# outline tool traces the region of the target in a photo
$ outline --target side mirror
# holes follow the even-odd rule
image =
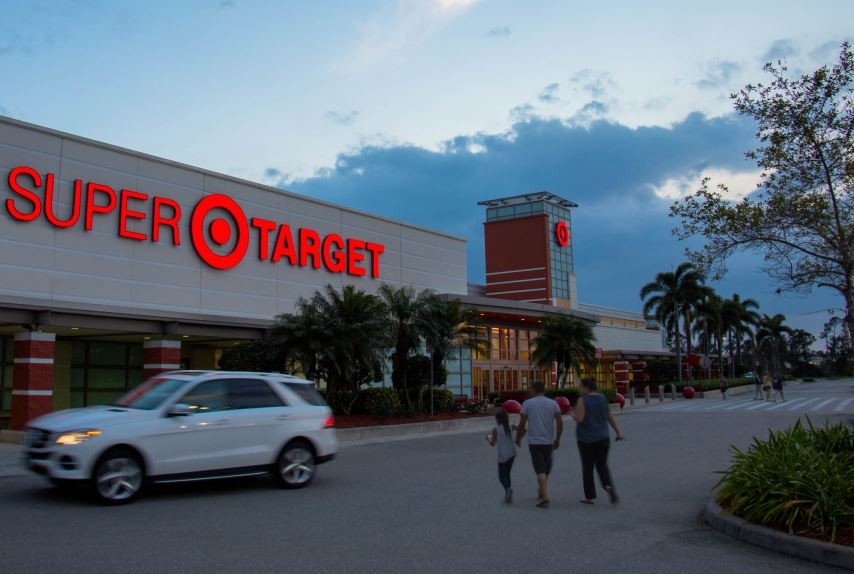
[[[167,417],[186,416],[192,414],[194,412],[190,405],[181,403],[176,403],[169,409],[167,413]]]

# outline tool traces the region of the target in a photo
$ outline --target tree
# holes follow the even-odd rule
[[[810,361],[812,354],[811,348],[817,338],[810,333],[801,329],[794,329],[787,338],[786,343],[786,350],[785,357],[786,361],[793,365],[794,370],[798,376],[810,376],[813,374],[810,369],[815,370]]]
[[[854,101],[852,97],[854,65],[850,43],[842,44],[839,62],[830,68],[826,66],[798,79],[789,79],[787,66],[781,61],[767,64],[764,69],[772,78],[769,85],[748,85],[732,97],[737,111],[756,120],[759,147],[745,155],[763,169],[758,191],[736,203],[727,200],[727,186],[719,185],[717,191],[709,188],[709,179],[704,179],[700,189],[693,195],[675,202],[671,208],[671,216],[681,218],[681,227],[674,231],[682,239],[696,235],[705,236],[706,243],[700,251],[685,250],[700,267],[717,277],[726,272],[726,258],[740,249],[761,253],[765,261],[764,270],[778,283],[779,291],[789,290],[807,292],[814,287],[832,288],[843,296],[846,312],[844,326],[845,346],[851,356],[851,334],[854,329],[854,219],[851,212],[854,201]]]
[[[833,375],[846,375],[851,373],[848,353],[845,347],[841,317],[836,316],[832,316],[824,325],[819,337],[825,340],[825,351],[823,352],[824,366],[828,374]]]
[[[654,316],[668,331],[672,330],[674,337],[677,356],[677,363],[680,367],[677,371],[678,381],[682,380],[681,342],[680,338],[679,321],[684,316],[686,320],[686,339],[691,340],[690,321],[691,313],[690,308],[702,297],[704,277],[690,262],[683,262],[672,272],[661,272],[656,275],[655,280],[643,286],[640,291],[640,298],[644,301],[643,312],[646,316]],[[689,353],[691,346],[689,341],[688,346]]]
[[[732,328],[735,336],[736,352],[736,362],[740,367],[744,367],[742,356],[742,345],[745,335],[753,336],[751,327],[755,327],[758,323],[760,319],[759,314],[754,310],[759,308],[759,304],[754,299],[750,298],[742,300],[739,294],[735,293],[728,302],[729,311],[731,315],[732,323]]]
[[[763,315],[757,328],[756,337],[757,347],[762,354],[765,360],[764,372],[772,371],[777,376],[782,376],[783,372],[782,358],[785,347],[785,340],[784,335],[792,332],[791,328],[783,324],[786,318],[783,314],[776,314],[773,316]]]
[[[407,388],[407,382],[408,362],[411,354],[415,352],[421,339],[431,329],[428,325],[428,305],[433,295],[428,289],[417,293],[411,286],[403,286],[396,288],[385,284],[380,286],[379,293],[385,307],[384,314],[387,318],[387,326],[389,338],[395,348],[392,354],[392,383],[395,389],[403,390]]]
[[[297,301],[296,312],[279,316],[271,336],[292,359],[297,360],[307,377],[326,380],[328,391],[345,390],[358,390],[362,385],[381,378],[383,355],[387,342],[387,328],[385,308],[378,297],[357,289],[352,285],[345,285],[340,292],[328,284],[323,291],[318,291],[309,299],[302,298]]]
[[[452,359],[457,357],[458,350],[465,348],[486,352],[488,343],[481,336],[481,329],[483,322],[478,311],[474,308],[463,304],[457,299],[444,300],[433,294],[427,298],[423,326],[425,330],[424,337],[428,346],[432,351],[434,384],[439,385],[438,379],[446,358]]]
[[[571,370],[575,373],[575,381],[579,380],[575,370],[578,360],[591,361],[595,355],[595,348],[593,344],[595,339],[591,326],[576,318],[560,315],[558,316],[546,316],[543,320],[541,333],[532,342],[533,349],[531,355],[531,361],[540,368],[549,369],[556,361],[558,369],[558,378],[559,386],[564,386],[567,373]]]

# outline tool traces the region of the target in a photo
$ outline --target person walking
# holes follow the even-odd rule
[[[773,398],[773,402],[776,402],[776,396],[779,395],[781,402],[785,401],[783,390],[783,380],[781,376],[776,376],[772,383],[773,393],[772,391]]]
[[[579,501],[586,504],[593,504],[596,494],[593,471],[595,465],[603,489],[608,493],[611,503],[616,505],[618,498],[607,464],[607,458],[610,445],[609,423],[615,432],[617,442],[625,439],[610,411],[607,399],[597,392],[597,383],[594,379],[586,378],[581,380],[580,390],[581,394],[575,409],[571,414],[577,424],[576,431],[577,441],[582,467],[584,498]]]
[[[513,441],[509,417],[507,412],[502,409],[495,414],[496,425],[486,437],[491,447],[497,445],[498,465],[498,471],[499,481],[505,490],[505,496],[504,500],[507,504],[512,502],[511,473],[516,454],[516,446]]]
[[[755,391],[754,395],[753,400],[763,400],[762,391],[762,379],[759,374],[758,370],[753,374]]]
[[[726,380],[722,375],[719,380],[719,385],[722,399],[724,400],[728,397],[726,397],[726,393],[728,389],[728,384]]]
[[[771,392],[772,380],[770,375],[768,371],[766,371],[763,376],[763,383],[762,387],[765,394],[765,400],[770,402],[772,397]]]
[[[548,489],[548,479],[552,469],[553,459],[553,451],[558,449],[560,445],[560,440],[563,430],[563,423],[559,407],[555,401],[545,397],[545,385],[541,382],[535,382],[532,386],[534,396],[523,403],[520,417],[520,421],[516,436],[516,443],[519,447],[524,436],[528,433],[528,444],[532,463],[538,482],[538,499],[536,506],[542,508],[548,508],[550,503]]]

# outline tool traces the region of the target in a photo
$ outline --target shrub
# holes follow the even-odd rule
[[[606,397],[609,403],[616,403],[616,395],[617,393],[615,388],[609,387],[599,387],[598,392]]]
[[[790,534],[810,534],[835,540],[837,528],[854,526],[854,446],[854,433],[841,423],[816,428],[807,417],[807,427],[799,421],[791,427],[778,432],[770,431],[768,441],[756,440],[746,452],[732,446],[733,462],[716,487],[718,503],[724,508],[747,521],[769,526],[787,528]]]
[[[338,390],[326,391],[322,393],[329,407],[333,410],[334,414],[340,415],[345,414],[354,414],[363,412],[359,403],[361,398],[362,391],[358,391],[350,389],[340,389]]]
[[[361,391],[362,396],[360,397],[358,402],[359,410],[367,414],[378,416],[389,416],[400,412],[401,408],[401,404],[399,395],[394,389],[385,387],[380,387],[376,388],[371,388]]]
[[[434,411],[437,412],[444,412],[453,411],[455,406],[455,401],[454,394],[446,388],[442,387],[434,387],[433,391]],[[424,389],[423,404],[423,408],[425,412],[429,412],[430,406],[430,392],[429,388]]]

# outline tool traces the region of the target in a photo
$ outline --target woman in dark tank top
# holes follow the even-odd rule
[[[608,493],[612,504],[617,504],[618,498],[607,464],[607,459],[610,443],[609,424],[615,430],[617,442],[625,439],[610,411],[607,399],[596,391],[598,385],[594,379],[582,379],[580,387],[581,395],[572,416],[577,423],[577,442],[582,465],[584,496],[581,503],[592,504],[597,495],[593,475],[594,465],[599,476],[602,486]]]

